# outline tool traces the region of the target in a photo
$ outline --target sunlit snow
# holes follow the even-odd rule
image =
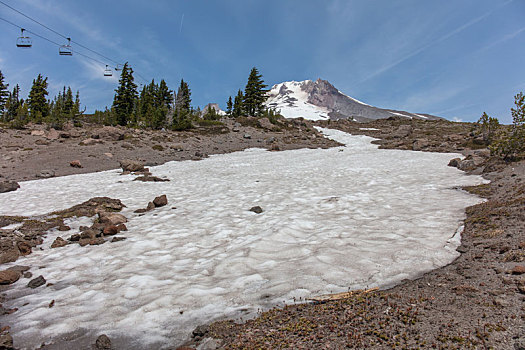
[[[302,90],[300,86],[304,85],[307,81],[298,82],[292,81],[274,85],[268,94],[267,106],[271,107],[279,111],[285,118],[297,118],[302,117],[308,120],[322,120],[329,119],[328,115],[330,112],[327,108],[314,105],[308,102],[308,93]],[[284,86],[290,91],[285,95],[278,94],[282,86]]]
[[[477,198],[454,188],[483,182],[479,176],[468,176],[446,163],[459,155],[376,149],[367,136],[352,136],[338,131],[326,130],[329,135],[348,146],[339,148],[274,152],[257,149],[212,157],[199,161],[171,162],[151,169],[155,176],[168,177],[172,182],[158,183],[132,182],[133,177],[112,171],[22,182],[18,191],[0,194],[0,214],[37,215],[72,206],[95,196],[107,196],[120,199],[128,206],[123,212],[129,219],[126,241],[83,247],[75,244],[55,249],[48,248],[52,239],[60,234],[66,239],[72,232],[52,232],[41,250],[18,260],[16,264],[29,265],[34,276],[43,275],[52,286],[26,289],[27,279],[21,279],[8,291],[4,307],[18,307],[18,311],[4,318],[2,324],[9,324],[20,348],[35,348],[52,338],[82,329],[96,335],[104,333],[114,340],[131,335],[143,343],[127,344],[126,349],[143,348],[152,344],[176,345],[186,338],[195,326],[222,317],[234,317],[309,296],[358,288],[389,286],[451,262],[457,255],[458,236],[454,237],[464,218],[464,208],[478,202]],[[167,194],[169,204],[141,216],[132,212],[160,194]],[[256,214],[248,210],[258,204],[265,212]]]

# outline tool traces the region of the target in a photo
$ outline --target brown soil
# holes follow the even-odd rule
[[[55,133],[56,138],[42,125],[30,125],[26,130],[17,130],[0,128],[0,180],[24,181],[39,178],[42,171],[51,171],[57,176],[94,172],[119,168],[119,161],[126,159],[139,160],[147,165],[156,165],[175,160],[198,160],[209,155],[233,152],[255,147],[277,150],[285,150],[303,148],[322,148],[333,147],[336,143],[323,137],[311,127],[311,123],[301,121],[291,122],[284,120],[272,131],[259,127],[255,118],[243,118],[241,126],[229,120],[222,126],[198,127],[188,131],[159,131],[119,128],[122,140],[112,135],[103,136],[106,129],[98,125],[86,125],[81,128],[70,127]],[[96,137],[94,144],[81,146],[81,142],[92,137]],[[69,162],[79,160],[82,167],[72,167]],[[44,135],[30,135],[36,131],[42,131]]]

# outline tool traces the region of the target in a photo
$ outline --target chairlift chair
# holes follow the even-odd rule
[[[17,47],[24,48],[31,48],[32,46],[32,39],[29,37],[24,35],[24,29],[21,28],[21,36],[17,38],[17,42],[16,43]]]
[[[115,66],[115,71],[121,71],[122,69],[120,64],[117,64],[116,68]]]
[[[69,38],[67,38],[68,42],[69,43],[65,45],[61,45],[59,49],[59,55],[66,56],[72,56],[73,52],[70,43],[71,39]]]
[[[112,75],[112,72],[110,68],[109,68],[107,64],[106,67],[104,71],[104,76],[109,77],[113,76]]]

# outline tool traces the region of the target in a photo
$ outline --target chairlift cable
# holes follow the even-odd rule
[[[63,46],[63,45],[45,37],[27,29],[20,26],[12,22],[1,17],[0,16],[0,20],[1,20],[16,27],[20,29],[24,29],[24,31],[49,42],[59,47]],[[77,51],[74,51],[74,53],[101,64],[106,65],[106,63],[99,60],[90,56],[84,54]]]
[[[27,29],[24,28],[10,21],[0,17],[0,21],[1,20],[13,26],[24,30],[24,31],[58,46],[60,49],[63,45]],[[84,57],[100,64],[110,66],[104,62],[92,57],[77,51],[71,50],[71,51],[78,55]],[[117,63],[115,67],[111,66],[110,67],[118,71],[119,66],[123,66],[123,65],[115,61],[108,58],[111,62]],[[142,79],[146,84],[148,81],[136,71],[134,71],[135,75]],[[105,58],[105,56],[99,54],[95,51],[88,49],[88,50],[93,52]],[[41,25],[54,32],[53,30],[43,25],[36,21],[34,21]],[[56,33],[66,39],[70,38],[66,37],[59,33]],[[7,5],[2,1],[0,0],[0,3],[5,5],[11,8],[11,7]],[[86,48],[82,45],[80,45],[72,40],[69,41],[76,43],[77,45]],[[18,12],[20,11],[14,10]]]
[[[21,15],[36,23],[50,31],[60,36],[65,39],[68,39],[68,37],[60,33],[49,27],[38,21],[27,15],[7,4],[4,1],[0,0],[0,3]],[[80,47],[81,47],[106,59],[118,65],[120,64],[120,63],[102,54],[83,45],[71,39],[71,43],[73,43]]]

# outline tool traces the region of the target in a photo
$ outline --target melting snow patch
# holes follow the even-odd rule
[[[310,296],[359,288],[389,286],[451,262],[458,254],[455,249],[460,239],[450,239],[464,220],[464,209],[480,200],[453,187],[482,183],[481,177],[469,176],[447,165],[449,160],[459,155],[378,149],[367,136],[352,136],[335,130],[323,130],[327,135],[347,145],[339,148],[274,152],[255,150],[215,156],[200,161],[171,162],[151,169],[158,176],[171,178],[169,183],[140,183],[111,171],[24,182],[19,191],[0,194],[0,215],[38,215],[72,206],[95,196],[106,196],[121,199],[127,207],[122,213],[129,218],[125,241],[94,246],[70,245],[62,248],[37,250],[15,263],[32,266],[33,275],[43,275],[52,285],[30,290],[26,288],[27,280],[21,279],[7,292],[5,307],[19,307],[18,311],[4,318],[1,323],[10,325],[19,348],[37,348],[42,342],[80,330],[85,330],[95,337],[102,332],[115,339],[131,334],[143,343],[127,344],[127,349],[179,345],[197,325],[219,318],[240,316],[245,308],[251,312]],[[166,194],[170,204],[140,216],[132,212],[160,194]],[[248,210],[259,205],[264,211],[258,215]]]

